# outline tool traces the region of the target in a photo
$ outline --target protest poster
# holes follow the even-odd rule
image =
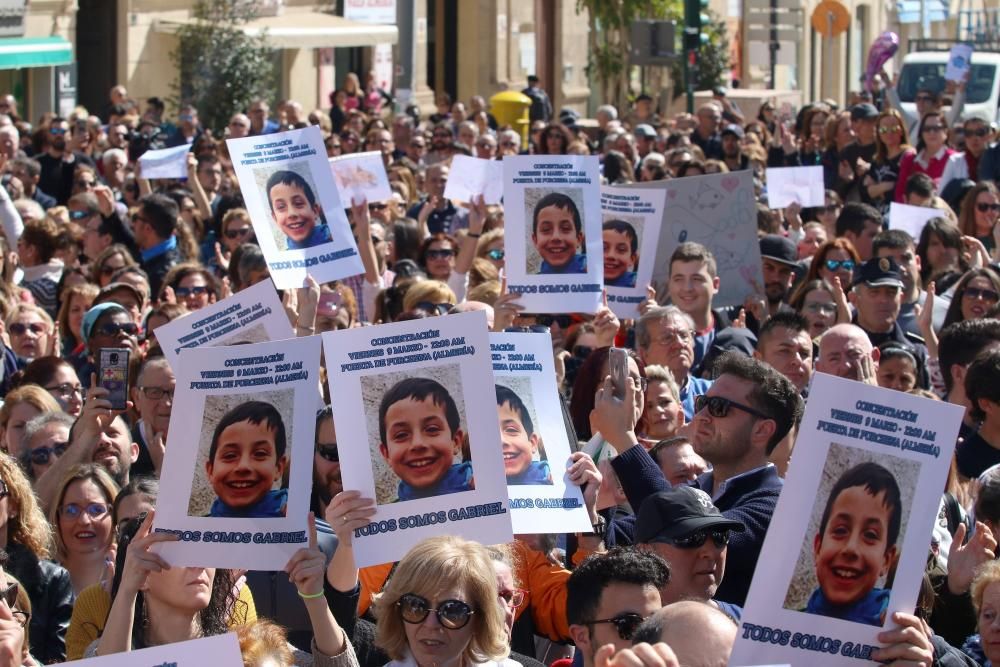
[[[572,451],[562,413],[556,381],[551,336],[545,333],[489,333],[498,418],[513,530],[515,534],[580,532],[590,532],[592,528],[580,488],[569,481],[565,471]]]
[[[903,204],[891,201],[888,216],[888,225],[890,229],[897,229],[907,232],[915,241],[919,241],[923,228],[929,220],[938,217],[943,217],[943,212],[936,208]]]
[[[666,191],[623,187],[604,187],[601,192],[604,281],[609,307],[618,317],[626,319],[639,319],[639,306],[647,297],[647,286],[651,282]]]
[[[318,125],[302,129],[266,135],[226,140],[256,237],[268,263],[271,277],[278,289],[302,288],[306,275],[311,275],[321,284],[364,272],[344,209],[350,204],[341,202],[331,174],[321,133]]]
[[[784,487],[778,501],[751,585],[731,659],[733,665],[780,663],[822,665],[846,665],[869,660],[880,631],[896,627],[890,618],[895,611],[913,612],[926,565],[928,538],[935,520],[963,413],[963,407],[823,374],[815,375]]]
[[[295,333],[282,304],[270,280],[264,280],[227,298],[157,327],[155,336],[170,366],[177,371],[180,350],[198,347],[212,347],[281,340],[294,337]]]
[[[244,664],[237,635],[231,632],[229,633],[173,643],[90,658],[64,663],[80,667],[200,667],[209,664],[215,667],[243,667]]]
[[[329,163],[340,198],[347,208],[354,201],[383,202],[389,200],[392,195],[381,153],[377,150],[367,152],[355,153],[329,158]]]
[[[592,156],[535,155],[504,158],[505,264],[509,292],[520,294],[520,302],[527,313],[595,313],[600,305],[603,286],[603,266],[601,250],[600,183],[598,158]]]
[[[456,155],[452,159],[447,183],[443,194],[445,198],[463,202],[471,202],[474,197],[483,196],[485,204],[490,205],[500,204],[503,193],[503,162],[499,160],[488,160],[462,155]]]
[[[973,45],[964,43],[952,46],[949,52],[945,73],[945,80],[958,83],[966,80],[971,68],[971,58],[973,51]]]
[[[293,552],[307,544],[307,517],[311,485],[316,411],[322,404],[317,385],[321,343],[319,337],[304,337],[275,342],[186,350],[176,371],[177,383],[153,529],[178,533],[180,541],[159,544],[159,551],[171,565],[273,570],[282,569]]]
[[[182,179],[187,178],[187,157],[191,147],[187,144],[179,146],[155,150],[148,150],[140,156],[138,161],[141,177],[145,179]]]
[[[757,219],[752,172],[745,170],[731,173],[688,177],[666,181],[631,184],[630,188],[665,189],[666,194],[652,279],[660,302],[667,303],[667,284],[669,277],[669,258],[680,243],[697,242],[707,247],[714,255],[721,287],[712,302],[715,307],[742,305],[746,297],[763,291],[762,265],[757,238]]]
[[[485,312],[479,311],[432,318],[322,333],[338,442],[356,445],[339,450],[344,488],[376,500],[376,513],[369,525],[355,530],[353,543],[359,567],[397,560],[419,541],[433,535],[454,534],[489,545],[511,540],[512,533],[498,423]]]
[[[802,207],[812,207],[823,206],[825,202],[823,166],[803,166],[793,167],[766,168],[766,188],[768,205],[772,209],[783,209],[794,203]]]

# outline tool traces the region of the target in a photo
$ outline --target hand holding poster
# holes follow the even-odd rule
[[[320,130],[316,125],[302,129],[267,135],[226,140],[258,241],[268,263],[271,276],[276,288],[285,289],[301,287],[306,275],[312,275],[320,284],[361,273],[363,268],[341,201],[334,184]]]
[[[818,373],[814,378],[790,468],[767,534],[747,600],[730,664],[738,665],[773,663],[844,665],[871,660],[880,630],[896,627],[891,619],[893,612],[913,613],[927,559],[927,540],[937,513],[963,412],[962,407]]]
[[[825,202],[824,193],[823,166],[807,166],[805,167],[792,167],[770,168],[766,170],[768,206],[772,209],[783,209],[793,203],[797,203],[802,207],[810,207],[823,206]]]
[[[445,190],[443,194],[445,198],[463,202],[470,202],[481,194],[486,205],[495,205],[500,203],[503,193],[503,162],[499,160],[486,160],[463,155],[457,155],[452,158],[451,168]]]
[[[360,567],[397,560],[419,541],[432,535],[455,534],[487,544],[510,541],[512,536],[493,385],[485,313],[478,311],[433,318],[323,333],[337,441],[354,443],[354,447],[341,447],[341,470],[345,490],[359,490],[363,497],[376,499],[376,512],[370,523],[354,531],[355,557]]]
[[[970,44],[956,44],[950,48],[945,74],[945,80],[958,83],[967,80],[971,67],[971,58],[973,51],[973,46]]]
[[[392,195],[381,153],[377,150],[367,152],[355,153],[329,158],[330,168],[334,178],[341,201],[348,207],[355,201],[382,202],[389,200]]]
[[[264,280],[230,297],[160,326],[156,330],[155,335],[172,369],[178,369],[178,356],[181,349],[273,341],[294,338],[295,334],[271,281]]]
[[[229,633],[167,644],[158,646],[68,662],[75,667],[201,667],[206,664],[215,667],[243,667],[244,664],[238,639],[235,633]]]
[[[509,292],[520,294],[520,302],[528,313],[596,313],[601,301],[603,275],[598,158],[589,156],[558,156],[537,155],[504,158],[504,198],[506,215],[505,264]]]
[[[145,179],[182,179],[187,177],[187,157],[191,147],[187,144],[180,146],[156,150],[148,150],[139,157],[139,165],[141,177]]]
[[[514,534],[581,532],[590,532],[591,526],[580,488],[569,482],[566,472],[571,450],[559,400],[550,335],[545,333],[491,333],[489,336],[496,392],[496,402]]]
[[[604,187],[601,192],[601,200],[603,224],[604,280],[610,309],[619,317],[627,319],[637,319],[640,315],[638,306],[647,298],[647,286],[651,282],[663,208],[666,195],[666,190],[637,189],[618,187]]]
[[[176,371],[177,388],[170,422],[154,528],[177,533],[181,541],[161,543],[159,552],[172,565],[272,570],[282,569],[295,551],[307,543],[307,514],[311,484],[316,410],[320,405],[316,374],[320,359],[320,340],[316,336],[273,342],[217,348],[198,348],[182,351]]]
[[[923,228],[930,219],[937,217],[943,217],[943,212],[936,208],[921,206],[916,206],[891,202],[889,210],[888,223],[890,229],[899,229],[905,231],[915,240],[919,240]]]

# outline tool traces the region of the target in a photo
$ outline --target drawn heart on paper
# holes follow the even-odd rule
[[[748,283],[754,282],[755,276],[752,267],[746,265],[740,266],[739,272],[742,278]]]
[[[740,179],[735,176],[728,176],[721,179],[721,184],[722,188],[728,192],[731,192],[736,189],[739,185]]]

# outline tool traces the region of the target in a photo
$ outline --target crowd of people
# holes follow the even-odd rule
[[[12,95],[0,97],[0,325],[0,667],[59,663],[235,631],[247,665],[470,667],[485,663],[640,667],[727,665],[756,565],[794,450],[797,429],[815,372],[957,404],[966,414],[930,543],[919,608],[889,618],[873,659],[897,665],[988,665],[1000,660],[1000,569],[995,560],[1000,519],[1000,256],[997,126],[984,118],[961,118],[962,85],[944,113],[939,91],[920,91],[916,117],[902,112],[890,84],[882,109],[861,92],[845,107],[828,100],[790,109],[767,101],[748,119],[721,89],[694,113],[661,118],[650,95],[639,95],[630,109],[600,105],[593,125],[568,108],[556,113],[535,78],[528,136],[498,124],[481,95],[462,103],[442,94],[428,116],[415,106],[394,113],[385,92],[351,74],[325,110],[256,100],[220,134],[203,127],[190,104],[169,120],[161,99],[133,100],[122,85],[111,90],[107,108],[24,120]],[[481,545],[453,535],[426,539],[397,562],[358,569],[351,537],[375,515],[375,500],[345,489],[330,405],[317,414],[309,541],[279,573],[169,566],[154,546],[177,536],[151,530],[176,389],[174,372],[157,343],[156,328],[270,278],[224,140],[310,126],[320,126],[329,156],[379,150],[393,191],[389,201],[353,205],[348,214],[359,249],[375,262],[361,275],[281,293],[296,335],[484,310],[492,330],[549,331],[568,431],[579,448],[567,463],[568,479],[582,488],[592,533],[517,536],[511,544]],[[531,314],[505,289],[504,207],[453,201],[443,196],[453,155],[492,160],[522,154],[599,155],[605,184],[620,185],[742,170],[753,173],[763,280],[759,294],[732,308],[713,303],[721,283],[711,250],[687,241],[665,258],[670,279],[650,289],[637,321],[621,321],[605,305],[595,313]],[[773,210],[766,204],[768,167],[822,165],[826,204]],[[117,411],[94,374],[101,347],[130,351],[130,401]],[[190,144],[187,180],[146,180],[137,161],[146,149]],[[937,209],[917,238],[886,224],[891,201]],[[610,390],[609,349],[627,347],[630,379],[623,401]]]

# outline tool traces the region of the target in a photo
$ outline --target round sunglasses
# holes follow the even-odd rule
[[[434,612],[440,625],[448,629],[460,629],[467,625],[472,616],[475,612],[469,604],[460,600],[447,600],[440,602],[436,609],[431,607],[427,599],[412,593],[408,593],[400,597],[396,604],[404,621],[411,624],[418,624],[423,623],[430,613]]]

